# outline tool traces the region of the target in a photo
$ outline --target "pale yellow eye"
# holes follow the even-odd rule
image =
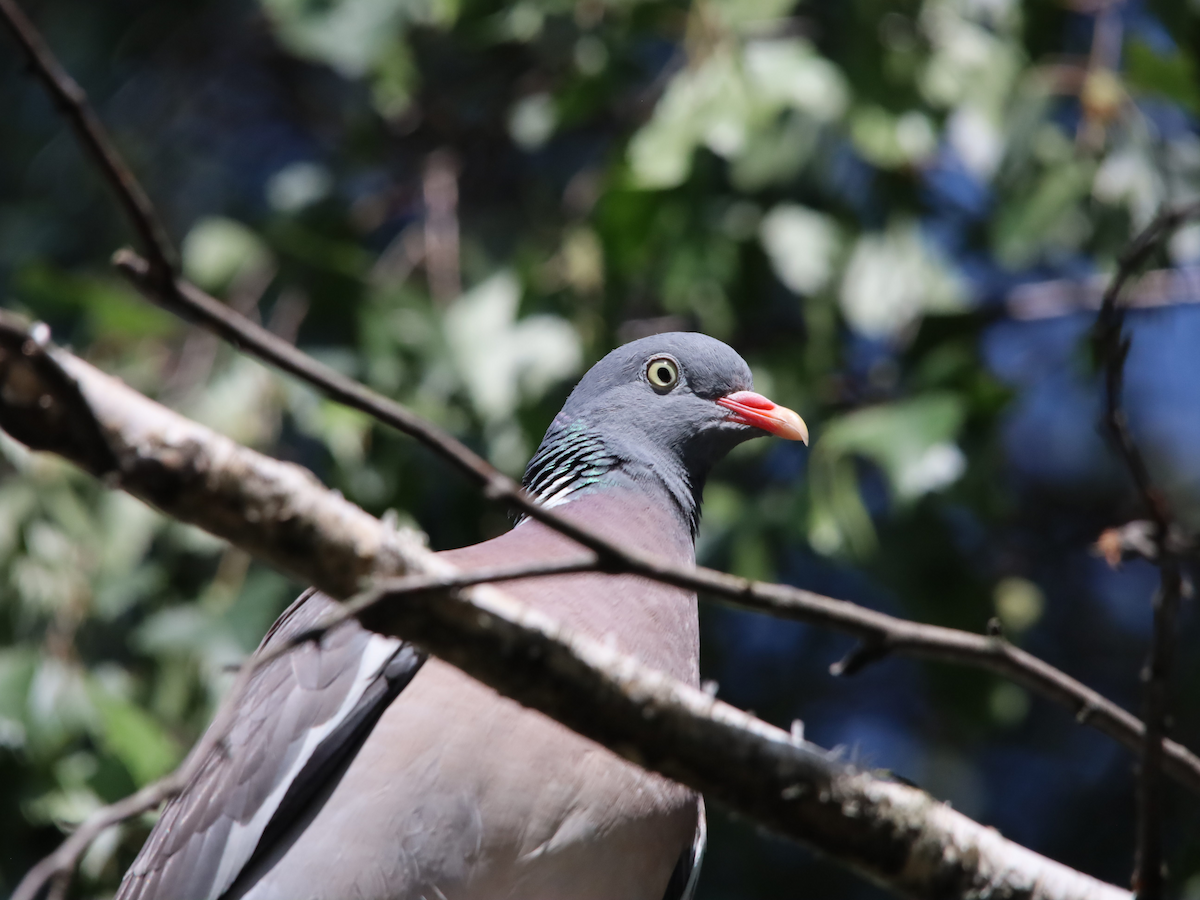
[[[657,357],[649,361],[646,372],[648,380],[657,391],[664,393],[674,388],[678,382],[679,378],[678,366],[674,360],[668,357]]]

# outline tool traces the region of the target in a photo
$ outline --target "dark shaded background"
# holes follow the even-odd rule
[[[996,615],[1016,642],[1135,710],[1157,573],[1139,562],[1113,572],[1088,550],[1099,531],[1142,514],[1097,428],[1099,387],[1085,345],[1099,287],[1121,247],[1160,205],[1200,194],[1200,14],[1187,2],[962,0],[818,2],[779,0],[517,0],[28,0],[25,6],[94,102],[162,212],[192,278],[320,356],[445,425],[510,472],[518,472],[578,374],[617,342],[662,329],[699,329],[731,342],[753,365],[759,389],[802,413],[814,431],[813,450],[759,441],[735,453],[707,488],[701,561],[749,576],[786,581],[908,617],[979,631]],[[198,734],[236,664],[301,586],[1,438],[0,443],[0,890],[9,889],[72,823],[170,769]],[[506,517],[428,453],[213,343],[139,301],[107,268],[108,256],[131,237],[105,189],[5,36],[0,42],[0,299],[50,324],[57,339],[156,398],[243,441],[304,464],[366,508],[415,520],[438,549],[475,541],[506,528]],[[977,672],[889,659],[848,680],[827,673],[849,646],[842,636],[706,604],[704,666],[725,699],[784,725],[800,717],[811,740],[912,780],[1013,839],[1102,878],[1126,884],[1133,863],[1132,760],[1124,750],[1021,689]],[[1134,293],[1151,307],[1133,314],[1127,398],[1137,436],[1182,517],[1200,520],[1200,309],[1196,308],[1200,229],[1185,228],[1153,264],[1175,270]],[[702,898],[875,896],[864,881],[715,812]],[[108,896],[149,827],[138,821],[104,835],[85,860],[76,895]],[[1196,798],[1171,790],[1170,880],[1181,897],[1200,897]],[[1196,617],[1186,603],[1175,692],[1175,736],[1198,747]]]

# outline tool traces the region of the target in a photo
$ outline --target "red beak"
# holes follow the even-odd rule
[[[738,391],[717,399],[716,403],[733,413],[732,418],[744,424],[759,428],[769,433],[787,440],[798,440],[808,445],[808,429],[801,417],[792,410],[776,404],[764,396],[751,391]]]

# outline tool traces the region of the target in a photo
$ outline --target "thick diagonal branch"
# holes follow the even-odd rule
[[[414,437],[480,484],[488,495],[559,531],[597,554],[607,569],[632,572],[722,598],[746,608],[832,627],[860,638],[866,650],[855,659],[878,658],[893,651],[988,669],[1072,710],[1080,722],[1087,722],[1137,752],[1144,738],[1138,719],[1068,676],[1000,639],[898,620],[851,604],[793,588],[758,584],[712,571],[668,566],[632,548],[620,548],[551,510],[537,505],[518,485],[450,435],[391,400],[325,366],[171,273],[169,249],[146,197],[98,125],[84,95],[49,52],[40,36],[11,0],[0,0],[0,10],[29,54],[30,61],[52,94],[70,100],[65,108],[86,149],[96,157],[146,245],[149,261],[124,250],[116,255],[115,264],[151,299],[204,327],[259,358],[315,386],[329,397]],[[1200,790],[1200,762],[1181,746],[1164,744],[1168,772],[1196,790]],[[352,564],[346,571],[353,575],[359,568]],[[80,130],[80,123],[97,125]]]
[[[256,354],[307,380],[334,397],[414,435],[482,483],[487,493],[554,527],[596,553],[606,569],[620,569],[740,600],[744,604],[836,626],[864,639],[862,659],[900,649],[935,658],[964,659],[999,672],[1071,706],[1125,743],[1141,735],[1139,722],[1069,678],[1000,641],[901,622],[846,604],[797,591],[780,598],[779,590],[710,573],[674,571],[641,554],[616,547],[535,504],[519,487],[443,432],[360,385],[324,369],[303,354],[271,344],[268,334],[247,334],[244,320],[228,316],[220,304],[176,278],[173,252],[149,200],[116,151],[78,85],[65,72],[13,0],[0,0],[0,11],[39,76],[106,177],[141,238],[149,261],[128,257],[118,263],[150,297],[177,312],[200,321],[229,340],[251,347]],[[93,435],[66,435],[80,445],[66,454],[165,508],[220,534],[235,532],[263,556],[286,568],[298,549],[325,549],[310,530],[320,511],[296,501],[305,477],[279,464],[249,492],[268,509],[285,515],[265,517],[276,531],[260,541],[255,521],[244,527],[256,507],[221,477],[224,470],[214,464],[228,447],[219,447],[214,456],[197,447],[192,432],[173,455],[150,461],[136,439],[109,447]],[[395,549],[386,541],[373,546],[370,537],[352,528],[330,560],[311,559],[302,569],[321,568],[309,578],[320,586],[357,580],[373,561],[388,565]],[[4,358],[6,382],[46,368],[33,343]],[[73,398],[49,392],[37,396],[71,431]],[[36,427],[39,415],[18,402],[4,414],[10,428]],[[191,502],[213,487],[217,500],[211,507]],[[1168,748],[1149,728],[1144,735],[1147,747]],[[350,525],[363,525],[361,518],[340,507],[331,513],[348,517]],[[63,434],[43,444],[63,452]],[[1196,775],[1185,750],[1183,775]],[[116,463],[104,456],[106,448],[117,454]],[[142,433],[152,446],[156,435]],[[340,563],[328,570],[320,562]],[[242,470],[237,478],[258,474]]]
[[[804,842],[904,896],[1128,900],[1130,894],[1025,850],[915,789],[837,763],[783,731],[650,668],[600,642],[570,632],[487,584],[448,592],[414,591],[412,584],[386,612],[386,629],[449,661],[504,694],[545,713],[629,759],[701,791],[776,832]],[[354,592],[351,585],[363,576],[393,574],[454,579],[457,571],[424,547],[416,535],[388,528],[296,467],[267,458],[179,417],[66,353],[32,341],[6,317],[0,319],[0,345],[6,352],[0,372],[0,424],[7,428],[18,412],[24,441],[38,447],[37,410],[61,417],[68,402],[71,416],[91,415],[96,427],[82,430],[87,444],[98,434],[111,452],[112,465],[97,473],[182,519],[198,524],[344,599]],[[72,448],[58,430],[53,449],[81,462],[105,457],[94,448]],[[15,379],[24,379],[21,393],[6,389]]]
[[[610,570],[634,573],[719,598],[743,608],[832,628],[859,638],[872,658],[895,653],[987,669],[1071,710],[1078,720],[1103,732],[1140,754],[1145,734],[1138,718],[1055,668],[1000,638],[903,620],[850,603],[792,587],[759,583],[703,568],[687,568],[660,561],[635,548],[621,547],[551,510],[538,505],[513,482],[452,437],[391,400],[330,369],[236,313],[190,283],[180,281],[175,284],[176,306],[183,304],[188,315],[247,352],[306,381],[333,398],[413,436],[484,485],[490,497],[504,501],[596,552]],[[1200,761],[1178,744],[1168,745],[1166,766],[1173,776],[1200,792]],[[117,254],[116,265],[151,297],[160,297],[148,275],[148,263],[126,250]],[[853,665],[838,670],[850,674]]]
[[[97,450],[92,438],[68,446],[60,439],[38,442],[36,428],[10,432],[26,443],[70,457],[95,474],[105,476],[110,470],[88,467],[95,454],[110,454],[121,461],[120,485],[176,517],[223,536],[335,596],[350,596],[371,576],[394,571],[395,551],[379,541],[374,519],[352,504],[311,493],[316,480],[303,469],[269,460],[248,471],[242,447],[168,411],[70,355],[31,344],[23,323],[0,314],[0,351],[7,352],[9,370],[0,369],[0,381],[16,383],[29,380],[33,365],[60,367],[82,387],[99,422],[115,421],[104,448]],[[913,622],[794,587],[756,582],[712,570],[667,564],[637,550],[604,543],[597,564],[609,572],[630,572],[717,597],[741,607],[838,630],[877,650],[989,670],[1071,710],[1077,719],[1109,735],[1133,751],[1140,752],[1144,733],[1139,719],[1071,677],[999,637]],[[55,418],[62,404],[78,401],[54,399],[58,382],[47,381],[43,388],[26,388],[21,395],[27,406],[0,404],[0,425],[6,429],[40,410]],[[1200,759],[1178,743],[1164,743],[1164,771],[1191,790],[1200,792]],[[332,540],[317,545],[320,524],[328,515],[343,523]],[[269,520],[261,510],[276,510],[279,521]],[[202,504],[196,499],[212,491],[212,500]],[[52,403],[39,400],[39,389]]]

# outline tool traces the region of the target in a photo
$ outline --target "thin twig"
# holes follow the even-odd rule
[[[446,304],[457,298],[461,292],[460,232],[458,210],[458,183],[459,167],[452,151],[443,149],[434,151],[426,159],[422,185],[425,213],[423,252],[429,292],[437,303]]]
[[[1118,454],[1130,474],[1152,526],[1153,561],[1160,569],[1160,584],[1153,601],[1154,623],[1147,663],[1142,672],[1144,729],[1137,783],[1137,840],[1133,884],[1140,900],[1160,900],[1164,893],[1163,828],[1164,787],[1162,777],[1169,710],[1169,689],[1178,612],[1184,589],[1181,559],[1176,551],[1178,527],[1166,498],[1156,486],[1130,428],[1123,404],[1124,373],[1131,340],[1124,330],[1126,311],[1121,299],[1125,286],[1138,270],[1181,224],[1200,213],[1200,202],[1160,213],[1130,244],[1118,261],[1118,268],[1104,296],[1093,332],[1094,355],[1104,369],[1104,424]]]
[[[54,852],[43,859],[27,872],[12,896],[11,900],[35,900],[50,881],[69,881],[80,860],[91,844],[104,830],[153,809],[166,800],[176,795],[186,783],[185,775],[190,776],[191,772],[184,766],[169,775],[142,788],[135,793],[96,811],[62,842]]]
[[[63,351],[33,342],[0,313],[0,348],[27,348],[43,369],[54,363],[67,378],[33,379],[21,393],[0,384],[0,423],[18,399],[27,440],[37,434],[36,409],[55,417],[60,403],[47,391],[67,380],[96,419],[93,430],[119,452],[108,482],[141,496],[153,493],[168,514],[203,525],[317,584],[349,585],[353,572],[421,572],[436,579],[400,582],[419,589],[387,607],[385,633],[400,635],[525,704],[539,709],[630,759],[725,801],[736,811],[815,846],[917,898],[955,894],[1041,898],[1128,897],[1015,846],[911,789],[831,768],[785,733],[652,670],[601,642],[583,638],[486,585],[432,594],[431,587],[459,577],[447,561],[424,548],[414,536],[386,526],[292,466],[256,453],[170,411]],[[537,566],[550,572],[597,567],[609,572],[607,558],[575,555],[561,544],[554,557]],[[225,706],[197,752],[214,753],[229,725]],[[534,567],[482,572],[483,577],[531,577]],[[854,607],[819,597],[833,615]],[[60,444],[58,450],[74,458],[91,458]],[[731,579],[749,590],[773,588]],[[998,654],[1020,653],[995,641]],[[899,631],[893,634],[901,651],[907,635]]]
[[[183,764],[170,774],[145,786],[133,794],[94,812],[51,854],[30,869],[18,886],[11,900],[34,900],[49,885],[49,900],[57,889],[65,892],[82,856],[103,831],[112,826],[149,811],[179,794],[187,785],[212,750],[228,738],[241,699],[254,675],[270,663],[305,643],[319,641],[332,630],[349,620],[366,614],[383,601],[394,603],[423,594],[459,589],[485,583],[500,583],[524,578],[567,574],[594,570],[598,561],[592,553],[573,558],[546,563],[526,564],[439,575],[419,575],[381,580],[376,586],[345,603],[337,612],[318,625],[268,650],[262,650],[243,662],[212,723]]]
[[[488,497],[506,502],[598,554],[608,570],[632,573],[730,601],[739,607],[825,626],[851,634],[877,650],[871,658],[878,659],[890,652],[988,669],[1070,709],[1077,717],[1139,753],[1145,737],[1139,719],[1060,671],[1001,639],[904,620],[798,588],[754,582],[705,568],[690,568],[667,563],[633,548],[620,547],[533,501],[521,488],[451,436],[391,400],[326,367],[293,346],[283,342],[186,281],[176,283],[178,302],[190,315],[241,349],[298,377],[330,396],[413,436],[486,486]],[[128,251],[120,251],[114,263],[145,291],[153,291],[145,261]],[[1167,753],[1174,773],[1192,788],[1200,791],[1200,771],[1190,762],[1196,758],[1179,746],[1184,755]],[[846,667],[846,675],[861,666]]]
[[[419,595],[457,590],[482,584],[497,584],[526,578],[554,576],[598,571],[598,558],[589,553],[571,558],[432,575],[423,574],[381,579],[370,588],[342,604],[339,610],[311,628],[297,635],[261,660],[260,665],[304,643],[323,639],[329,632],[348,621],[357,620],[370,630],[383,630],[388,610],[380,608]]]
[[[25,53],[32,71],[40,79],[86,151],[101,170],[138,235],[156,281],[165,282],[176,269],[176,254],[152,203],[116,149],[102,124],[90,106],[86,94],[59,63],[36,28],[14,0],[0,0],[0,15]]]
[[[11,0],[0,0],[0,11],[27,53],[31,64],[64,111],[86,149],[97,160],[142,239],[148,260],[128,254],[115,261],[147,294],[174,311],[199,319],[218,334],[318,387],[337,400],[364,411],[422,441],[478,481],[491,499],[501,500],[566,535],[596,553],[605,569],[635,572],[670,583],[719,593],[742,601],[762,601],[774,607],[804,614],[813,619],[836,620],[835,608],[853,606],[811,594],[803,604],[795,594],[782,604],[770,596],[773,586],[730,583],[719,573],[672,571],[652,559],[622,549],[538,505],[515,484],[447,434],[382,397],[324,367],[263,330],[252,327],[216,301],[174,277],[174,254],[148,199],[111,144],[79,88],[61,68],[30,23]],[[996,671],[1016,666],[1025,680],[1050,688],[1048,693],[1078,701],[1080,693],[1092,693],[1060,673],[1046,686],[1044,673],[1020,660],[1019,652],[991,638],[984,653],[965,649],[970,640],[934,650],[936,632],[949,630],[905,623],[910,651],[928,650],[927,655],[955,650]],[[905,647],[905,636],[868,620],[879,615],[858,610],[841,618],[843,629],[863,633],[870,642],[891,650]],[[1141,723],[1121,721],[1122,710],[1110,709],[1109,726],[1127,735]],[[1094,704],[1085,700],[1080,711],[1100,709],[1107,700]]]
[[[388,571],[391,550],[378,539],[377,521],[344,500],[330,504],[311,474],[243,448],[164,408],[66,352],[48,346],[31,348],[34,356],[21,362],[47,369],[25,394],[0,392],[0,425],[11,431],[9,421],[21,423],[18,439],[36,448],[55,451],[172,515],[234,542],[338,598],[354,595],[363,579]],[[1139,719],[1066,674],[995,635],[980,635],[934,625],[919,624],[791,586],[760,583],[707,569],[673,565],[624,548],[608,555],[597,554],[596,569],[636,574],[721,599],[736,606],[842,631],[886,652],[989,670],[1069,709],[1078,720],[1100,730],[1138,754],[1145,734]],[[95,419],[82,433],[89,441],[96,432],[123,451],[120,471],[89,469],[88,460],[105,458],[86,444],[76,449],[55,436],[39,444],[40,415],[53,420],[64,403],[54,396],[66,383],[81,396],[69,406],[78,420],[80,409]],[[1165,770],[1187,788],[1200,793],[1200,760],[1180,744],[1166,742]],[[11,316],[0,313],[0,354],[29,346],[28,329]],[[25,405],[13,408],[22,395]]]
[[[538,520],[598,554],[607,569],[633,573],[731,600],[747,608],[825,625],[851,633],[870,645],[927,658],[980,666],[1011,679],[1071,709],[1080,718],[1132,748],[1142,743],[1141,722],[1119,707],[1054,668],[997,639],[908,622],[798,589],[763,585],[708,570],[670,566],[634,550],[619,547],[534,501],[513,481],[447,433],[382,395],[318,362],[184,280],[155,278],[154,264],[128,251],[119,251],[113,261],[149,298],[186,318],[195,320],[232,344],[316,387],[329,397],[412,436],[483,486],[486,495]],[[1200,766],[1189,752],[1175,744],[1178,752],[1167,754],[1178,777],[1200,790]],[[43,81],[59,84],[61,71],[42,64]],[[126,199],[126,209],[140,208]],[[120,192],[126,181],[113,182]]]
[[[183,763],[168,775],[143,787],[135,793],[95,812],[61,843],[58,848],[28,871],[9,900],[36,900],[48,883],[53,882],[51,890],[66,891],[82,857],[94,840],[107,828],[149,811],[180,793],[199,771],[209,753],[224,740],[236,714],[239,701],[257,670],[257,666],[243,665],[205,734],[193,748]]]
[[[577,634],[487,586],[442,596],[421,595],[392,606],[392,633],[408,636],[424,649],[527,706],[537,709],[632,761],[697,790],[778,833],[806,843],[905,897],[919,898],[974,897],[984,900],[1032,900],[1071,896],[1096,900],[1112,896],[1112,888],[1038,859],[1011,844],[988,846],[1004,839],[908,786],[887,782],[844,766],[787,733],[724,703],[704,691],[676,681],[619,652],[613,645]]]

